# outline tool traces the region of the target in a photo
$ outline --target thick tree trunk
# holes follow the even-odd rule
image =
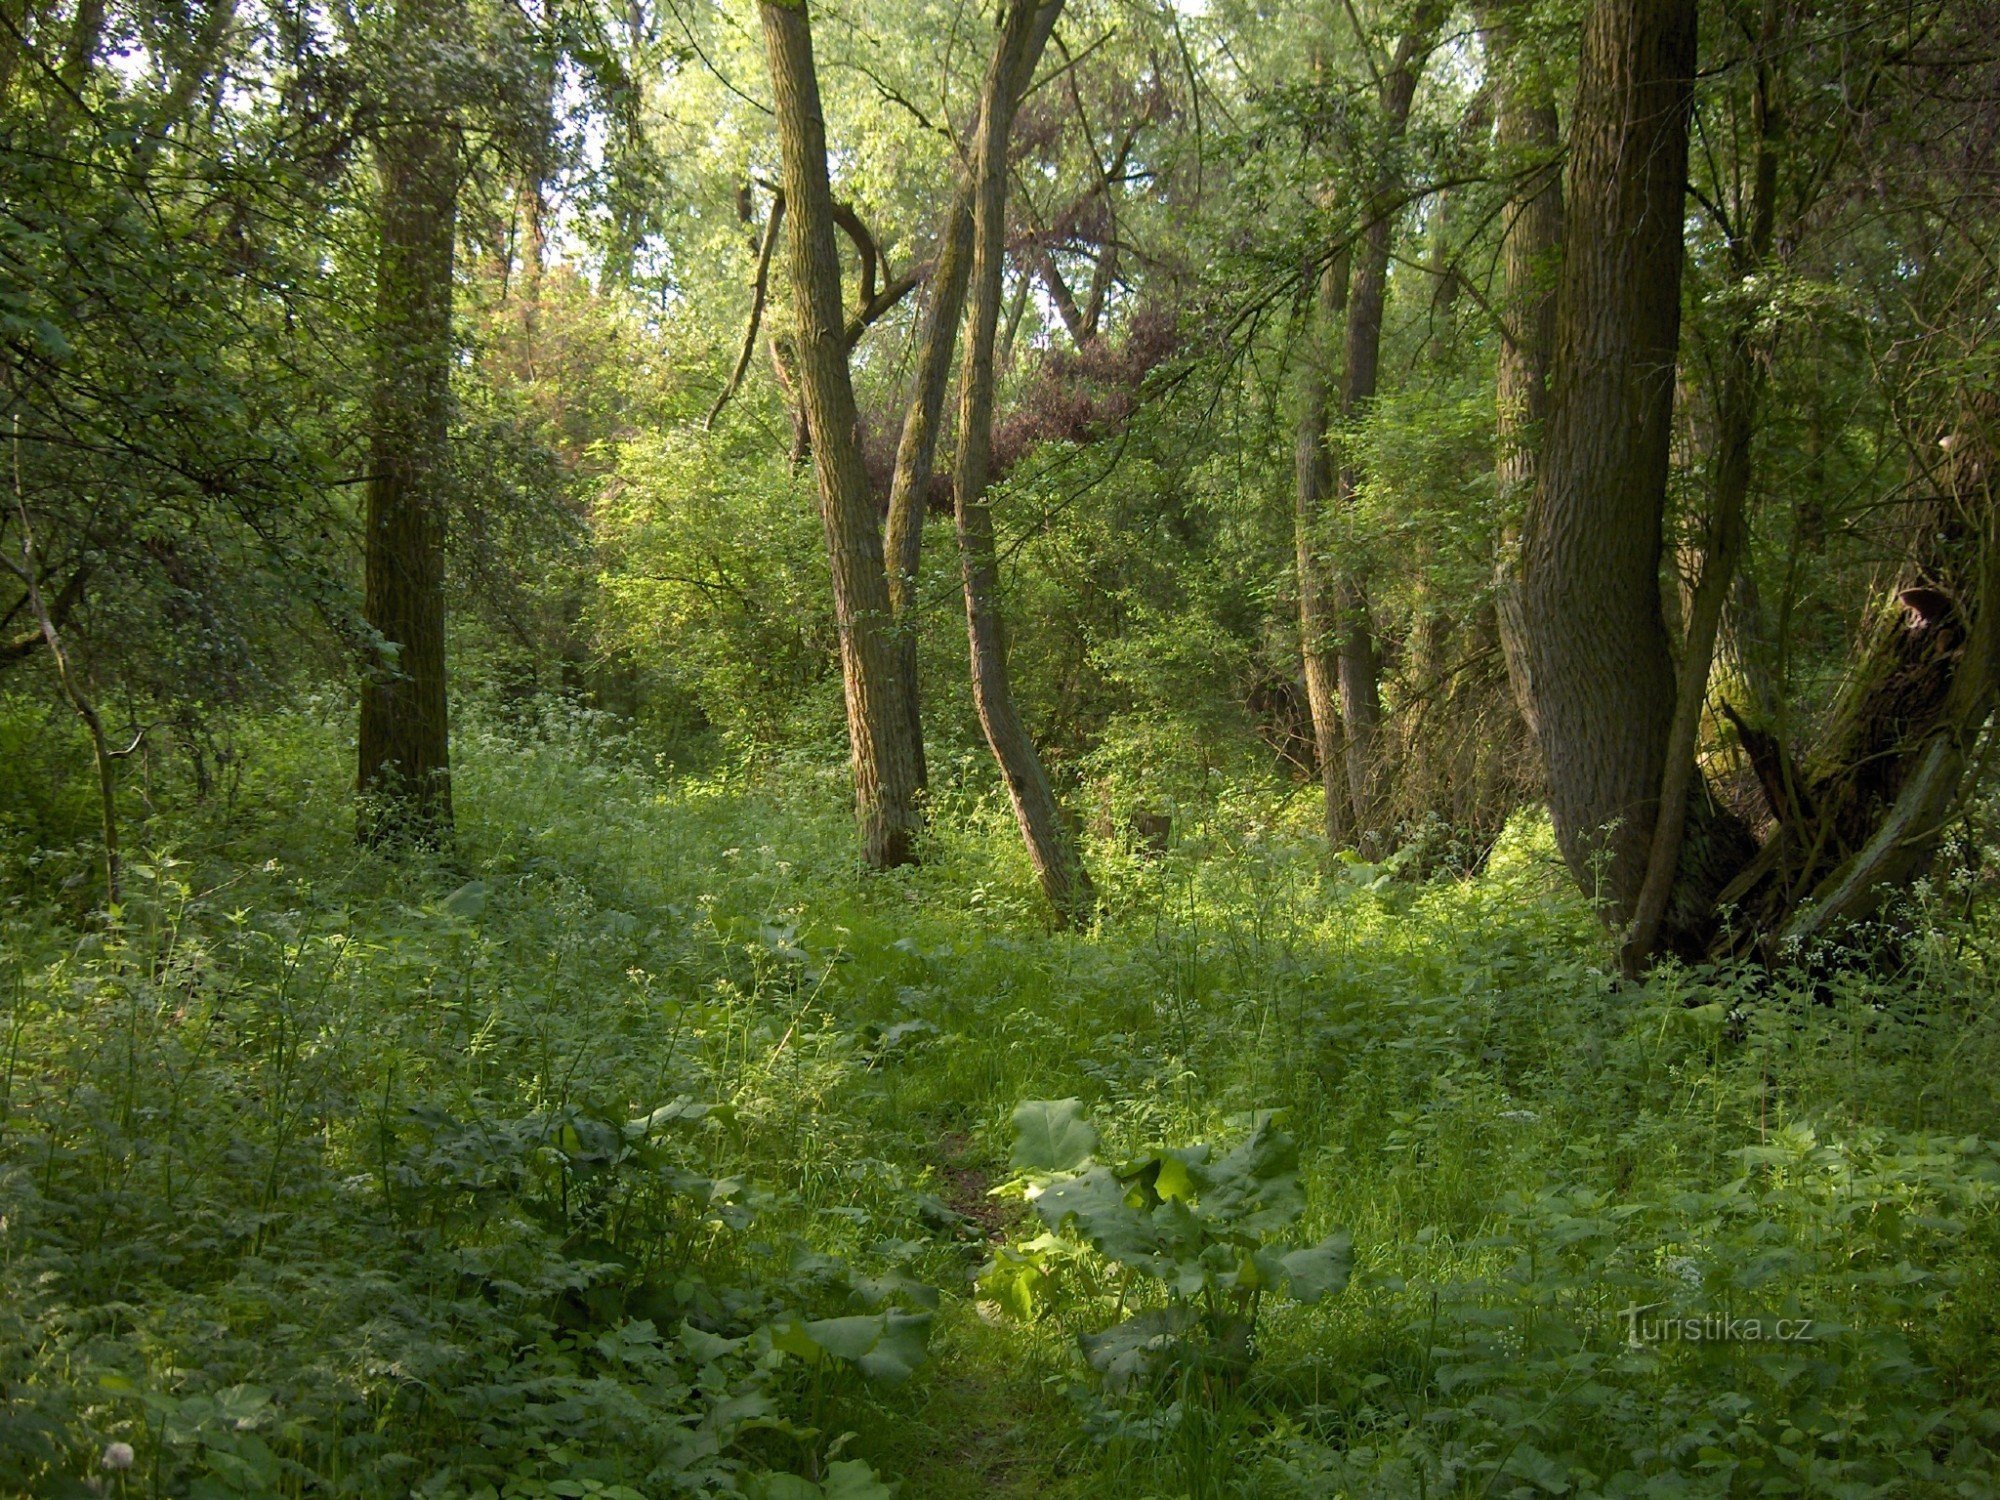
[[[1537,486],[1524,529],[1522,598],[1532,688],[1557,839],[1577,880],[1617,931],[1631,922],[1645,877],[1674,710],[1677,682],[1660,600],[1659,575],[1675,368],[1678,350],[1687,128],[1696,43],[1695,0],[1598,0],[1586,17],[1570,162],[1569,201],[1548,414]],[[1683,861],[1720,869],[1747,853],[1747,836],[1715,817],[1705,804],[1683,848]]]
[[[776,110],[787,218],[787,247],[795,310],[793,372],[806,417],[818,481],[833,583],[858,817],[868,864],[880,869],[912,861],[919,827],[916,754],[897,664],[889,592],[875,500],[862,460],[842,307],[834,209],[827,170],[825,133],[808,19],[803,0],[762,0],[760,10]]]
[[[1324,792],[1324,823],[1329,846],[1336,850],[1352,844],[1355,830],[1340,712],[1338,630],[1333,581],[1323,549],[1326,508],[1333,490],[1332,460],[1327,441],[1334,377],[1328,366],[1348,287],[1348,259],[1343,255],[1321,270],[1308,325],[1300,378],[1299,412],[1295,446],[1294,522],[1299,596],[1301,652],[1316,755]]]
[[[1062,0],[1016,0],[1006,12],[972,152],[974,221],[973,250],[961,377],[954,501],[963,575],[974,700],[990,746],[1002,772],[1035,874],[1060,923],[1084,920],[1094,904],[1094,893],[1074,841],[1014,700],[1007,666],[990,498],[995,349],[1001,298],[1007,151],[1018,93],[1013,83],[1037,26],[1037,11],[1051,25]]]
[[[443,843],[452,835],[445,651],[444,555],[450,394],[453,263],[460,167],[456,129],[433,116],[398,119],[383,129],[375,145],[381,187],[370,471],[366,501],[364,618],[382,643],[361,691],[358,788],[363,797],[361,832],[368,842]]]
[[[1497,94],[1496,144],[1502,169],[1514,182],[1505,214],[1502,251],[1501,335],[1496,394],[1496,482],[1500,519],[1495,575],[1495,620],[1514,698],[1532,734],[1536,729],[1519,588],[1520,517],[1535,487],[1537,449],[1547,409],[1547,377],[1555,330],[1555,291],[1562,225],[1558,117],[1542,69],[1522,66],[1515,26],[1523,0],[1504,0],[1479,11]]]
[[[1419,76],[1443,14],[1441,6],[1421,4],[1399,44],[1381,89],[1384,161],[1368,206],[1368,217],[1354,260],[1339,403],[1340,421],[1349,425],[1363,416],[1376,397],[1394,215],[1399,182],[1392,156],[1405,131]],[[1380,655],[1374,639],[1365,577],[1350,565],[1338,568],[1334,587],[1339,689],[1347,779],[1360,846],[1371,857],[1387,851],[1388,771],[1381,742]],[[1333,505],[1337,511],[1353,505],[1363,476],[1352,454],[1346,454],[1337,468]]]

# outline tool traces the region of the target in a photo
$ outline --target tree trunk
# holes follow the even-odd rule
[[[1562,195],[1556,157],[1559,147],[1558,113],[1539,69],[1521,66],[1514,24],[1522,0],[1504,0],[1479,12],[1498,97],[1496,143],[1503,171],[1512,174],[1513,186],[1506,212],[1502,246],[1501,335],[1496,394],[1496,483],[1500,520],[1495,576],[1495,617],[1512,693],[1531,734],[1537,732],[1519,592],[1520,515],[1535,487],[1537,447],[1547,412],[1547,376],[1555,329],[1555,288],[1562,229]]]
[[[1659,576],[1680,308],[1683,203],[1687,182],[1687,126],[1696,44],[1694,0],[1598,0],[1586,17],[1570,157],[1569,199],[1548,415],[1537,486],[1524,529],[1522,601],[1529,669],[1556,836],[1571,870],[1609,924],[1622,932],[1635,914],[1653,833],[1676,694],[1675,672],[1660,601]],[[1742,831],[1703,825],[1683,854],[1717,866],[1745,853]]]
[[[775,102],[787,215],[787,246],[796,322],[791,361],[810,435],[832,574],[857,808],[867,863],[881,869],[913,861],[919,826],[916,754],[897,664],[887,576],[874,496],[862,462],[842,307],[834,208],[827,171],[825,134],[808,17],[802,0],[762,0],[760,11]]]
[[[1376,180],[1354,266],[1340,395],[1340,418],[1344,426],[1362,417],[1376,398],[1390,251],[1399,179],[1392,154],[1405,133],[1418,78],[1443,12],[1439,5],[1422,4],[1398,45],[1381,90],[1384,162]],[[1337,623],[1339,689],[1347,777],[1360,846],[1371,857],[1386,852],[1387,770],[1381,744],[1380,656],[1373,636],[1365,575],[1349,565],[1336,572],[1334,606]],[[1338,465],[1333,503],[1337,511],[1353,506],[1363,477],[1351,452]]]
[[[376,139],[381,219],[376,299],[370,478],[367,485],[364,618],[383,644],[361,689],[358,787],[364,799],[360,832],[368,842],[442,844],[452,833],[445,651],[444,550],[452,352],[453,261],[460,168],[457,130],[434,115],[392,120]]]
[[[1690,601],[1660,795],[1646,872],[1621,961],[1631,975],[1652,957],[1678,873],[1691,792],[1698,778],[1697,742],[1721,622],[1748,540],[1748,501],[1752,477],[1752,450],[1763,380],[1754,309],[1746,309],[1731,320],[1718,403],[1714,496],[1699,578]],[[1746,201],[1739,203],[1728,258],[1731,276],[1743,286],[1762,268],[1770,250],[1774,227],[1779,117],[1773,106],[1772,73],[1780,12],[1778,0],[1766,0],[1755,56],[1752,111],[1755,147]]]
[[[1295,447],[1294,521],[1299,598],[1301,653],[1317,759],[1324,792],[1324,825],[1330,849],[1344,848],[1352,844],[1355,828],[1339,702],[1338,618],[1332,577],[1323,550],[1326,508],[1333,490],[1332,462],[1327,439],[1334,379],[1329,368],[1333,340],[1345,303],[1349,272],[1347,256],[1341,255],[1321,270],[1309,319],[1301,369],[1299,414]]]
[[[1006,13],[973,144],[973,252],[961,379],[954,503],[963,575],[974,700],[990,746],[1003,775],[1036,876],[1059,922],[1069,925],[1088,917],[1095,895],[1072,836],[1014,700],[1007,667],[990,497],[995,351],[1001,296],[1008,144],[1019,90],[1015,85],[1040,14],[1051,25],[1062,0],[1015,0]]]
[[[931,298],[921,327],[915,391],[901,430],[889,496],[885,540],[885,562],[895,629],[896,668],[916,757],[918,787],[927,784],[918,677],[918,586],[923,527],[928,506],[942,411],[968,279],[972,220],[969,192],[963,187],[954,197],[931,280]]]
[[[920,330],[915,390],[900,433],[887,511],[885,554],[891,604],[896,624],[896,659],[916,758],[918,786],[927,784],[917,666],[919,577],[923,523],[928,507],[944,397],[948,383],[971,266],[973,226],[972,183],[962,180],[953,199],[931,277],[932,296]],[[1021,56],[1008,70],[990,67],[988,86],[1004,81],[1015,91],[1015,104],[1037,65],[1055,21],[1054,7],[1037,14]],[[1006,45],[1004,33],[995,48]]]

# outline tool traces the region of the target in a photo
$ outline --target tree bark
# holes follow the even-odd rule
[[[1019,90],[1014,85],[1040,16],[1052,25],[1062,0],[1016,0],[1007,10],[986,88],[973,149],[973,248],[961,374],[954,504],[962,567],[974,701],[990,747],[1001,769],[1036,877],[1059,922],[1069,926],[1087,918],[1094,905],[1094,891],[1013,696],[1007,665],[990,497],[995,350],[1001,298],[1007,153]]]
[[[759,7],[773,87],[787,212],[787,248],[795,312],[793,367],[809,431],[831,568],[858,817],[867,863],[881,869],[913,861],[920,822],[911,720],[897,668],[889,592],[874,496],[862,462],[842,309],[834,207],[827,170],[825,132],[805,0],[763,0]]]
[[[362,795],[361,834],[367,842],[442,844],[452,833],[445,643],[444,553],[452,346],[453,263],[460,165],[456,126],[429,107],[400,106],[376,139],[381,224],[377,273],[370,475],[366,495],[364,615],[381,644],[361,689],[358,788]]]
[[[1622,957],[1626,974],[1635,974],[1653,954],[1678,872],[1691,792],[1698,777],[1697,740],[1721,622],[1748,540],[1748,500],[1752,477],[1752,451],[1764,370],[1756,343],[1756,309],[1743,308],[1730,321],[1719,397],[1713,506],[1700,574],[1689,607],[1657,814],[1643,882]],[[1739,203],[1728,255],[1729,272],[1739,285],[1747,285],[1769,256],[1774,228],[1779,116],[1774,106],[1772,73],[1780,12],[1779,0],[1765,0],[1755,56],[1752,109],[1755,144],[1747,201]]]
[[[1536,489],[1524,529],[1522,602],[1531,682],[1557,840],[1575,877],[1616,931],[1631,923],[1646,874],[1677,687],[1658,587],[1677,348],[1688,120],[1696,45],[1694,0],[1598,0],[1585,20],[1575,120],[1571,131],[1568,209],[1548,416]],[[1721,860],[1741,850],[1711,849]]]
[[[1537,449],[1547,410],[1547,377],[1555,330],[1555,289],[1562,228],[1562,192],[1556,156],[1560,144],[1557,111],[1540,70],[1522,66],[1516,22],[1523,0],[1502,0],[1479,11],[1497,96],[1496,145],[1503,171],[1513,174],[1502,245],[1501,338],[1496,385],[1496,484],[1500,518],[1495,574],[1495,621],[1514,699],[1532,735],[1537,731],[1519,588],[1520,516],[1535,488]]]

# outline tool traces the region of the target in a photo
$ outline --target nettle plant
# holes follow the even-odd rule
[[[1033,1319],[1050,1306],[1060,1266],[1093,1253],[1116,1268],[1118,1322],[1079,1338],[1085,1358],[1112,1396],[1181,1384],[1212,1395],[1234,1387],[1254,1357],[1257,1321],[1267,1295],[1309,1304],[1344,1289],[1351,1271],[1351,1239],[1343,1232],[1304,1246],[1286,1241],[1304,1213],[1297,1147],[1272,1111],[1252,1116],[1248,1136],[1225,1152],[1210,1144],[1153,1148],[1115,1166],[1094,1160],[1099,1138],[1076,1099],[1023,1102],[1013,1114],[1015,1179],[996,1190],[1025,1197],[1048,1232],[1001,1248],[980,1273],[981,1293],[1017,1317]]]

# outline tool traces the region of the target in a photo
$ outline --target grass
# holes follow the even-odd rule
[[[570,709],[463,728],[457,749],[461,842],[449,858],[392,862],[354,851],[338,704],[265,723],[229,803],[181,804],[163,767],[120,927],[88,920],[87,845],[65,849],[60,797],[15,838],[0,971],[0,1488],[12,1493],[456,1495],[868,1494],[856,1459],[909,1496],[1988,1495],[2000,1470],[2000,1142],[1993,1139],[2000,1042],[1972,886],[1919,892],[1896,968],[1824,977],[1676,971],[1624,988],[1534,820],[1522,819],[1478,878],[1420,883],[1319,857],[1296,810],[1240,796],[1183,823],[1164,858],[1097,850],[1107,916],[1090,935],[1047,933],[1002,812],[974,775],[940,786],[930,861],[887,877],[856,871],[839,773],[800,759],[683,775]],[[971,1280],[999,1240],[1035,1232],[987,1190],[1008,1177],[1009,1115],[1023,1099],[1083,1099],[1115,1159],[1148,1144],[1230,1139],[1251,1110],[1279,1108],[1300,1149],[1309,1232],[1351,1231],[1358,1264],[1346,1292],[1312,1308],[1271,1304],[1248,1372],[1204,1396],[1172,1385],[1107,1397],[1076,1353],[1076,1336],[1112,1324],[1127,1289],[1088,1252],[1069,1257],[1034,1322],[980,1303]],[[1809,1339],[1640,1342],[1624,1309],[1812,1320]],[[929,1358],[903,1381],[873,1379],[817,1342],[865,1317],[923,1330]],[[102,1467],[110,1443],[130,1444],[131,1468]]]

